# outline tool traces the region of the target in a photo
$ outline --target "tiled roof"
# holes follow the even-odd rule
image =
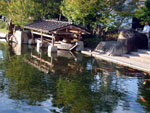
[[[40,20],[42,21],[37,21],[28,25],[24,26],[24,28],[28,28],[34,30],[46,32],[56,31],[54,30],[60,29],[66,27],[70,25],[72,25],[72,23],[70,22],[59,21],[53,20]]]

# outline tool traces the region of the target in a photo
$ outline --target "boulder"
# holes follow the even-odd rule
[[[121,32],[120,33],[118,39],[117,43],[118,42],[124,46],[128,47],[127,48],[127,53],[129,53],[133,51],[136,51],[138,49],[147,49],[148,47],[148,39],[146,35],[138,32],[134,30],[130,29],[129,30],[125,30]]]
[[[117,43],[117,41],[101,41],[97,46],[94,51],[102,53],[106,53],[112,49],[112,47],[114,47]]]
[[[138,32],[134,30],[130,29],[129,30],[125,30],[121,32],[120,33],[117,41],[110,41],[102,42],[96,47],[95,51],[102,52],[108,55],[115,56],[120,56],[124,54],[129,53],[133,51],[136,51],[138,49],[148,49],[148,39],[146,35]]]
[[[121,44],[121,43],[118,42],[108,50],[106,54],[109,56],[120,56],[124,54],[128,53],[127,48],[126,46]]]

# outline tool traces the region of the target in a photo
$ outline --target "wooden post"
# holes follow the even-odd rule
[[[43,42],[43,32],[41,32],[41,42]]]
[[[66,32],[67,34],[69,31],[67,27]]]
[[[79,37],[80,42],[82,39],[82,32],[80,32]]]
[[[52,34],[52,43],[53,47],[55,43],[55,36],[56,35]]]
[[[34,37],[33,30],[31,31],[32,39],[34,39]]]

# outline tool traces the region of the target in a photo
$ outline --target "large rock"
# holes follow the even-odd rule
[[[146,35],[138,32],[134,30],[130,29],[131,30],[125,30],[121,32],[120,33],[118,38],[118,42],[124,46],[128,47],[127,48],[127,52],[130,53],[132,51],[136,51],[138,49],[147,49],[148,47],[148,39]]]
[[[136,51],[138,49],[147,49],[148,47],[148,37],[147,39],[146,35],[143,34],[138,32],[131,29],[129,30],[125,30],[121,32],[120,33],[117,41],[113,42],[115,41],[110,41],[102,42],[99,44],[95,50],[101,52],[102,52],[108,55],[115,56],[120,56],[124,54],[129,53],[133,51]]]
[[[128,53],[127,46],[123,45],[119,42],[118,42],[108,50],[106,54],[109,56],[120,56],[124,54]]]
[[[127,53],[127,51],[126,47],[121,44],[120,42],[114,41],[103,41],[99,43],[95,50],[96,52],[100,52],[100,53],[109,55],[110,56],[119,56],[123,54]]]
[[[114,47],[117,43],[117,41],[103,41],[101,42],[97,45],[97,46],[94,51],[102,53],[106,53],[112,49],[112,47]]]

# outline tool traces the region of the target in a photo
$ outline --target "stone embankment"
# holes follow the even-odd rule
[[[109,56],[106,54],[101,53],[96,51],[92,51],[92,53],[90,50],[86,50],[82,51],[82,53],[87,55],[92,56],[98,59],[107,60],[105,61],[111,62],[125,66],[136,69],[142,71],[149,73],[150,73],[150,49],[145,50],[139,49],[137,50],[139,51],[134,52],[129,53],[131,54],[125,54],[121,56]]]

